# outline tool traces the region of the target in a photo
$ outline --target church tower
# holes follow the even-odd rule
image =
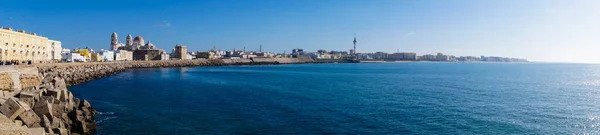
[[[111,36],[111,43],[110,48],[111,46],[111,50],[117,50],[119,44],[118,40],[118,36],[116,32],[113,32]]]
[[[133,43],[133,39],[131,35],[129,34],[126,38],[126,45],[125,46],[131,47]]]

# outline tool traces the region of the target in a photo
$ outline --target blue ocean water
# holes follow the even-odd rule
[[[578,64],[514,63],[423,63],[371,63],[349,64],[313,64],[289,65],[203,67],[140,69],[132,70],[97,80],[70,87],[76,97],[89,100],[100,113],[98,117],[98,134],[105,134],[586,134],[599,134],[600,126],[600,65]]]

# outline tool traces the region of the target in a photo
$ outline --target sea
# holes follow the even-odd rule
[[[258,66],[226,66],[136,69],[77,85],[69,87],[76,97],[88,100],[99,113],[97,117],[97,134],[307,134],[512,134],[600,134],[600,65],[586,64],[542,63],[470,63],[405,62],[401,63],[357,63],[270,65]]]

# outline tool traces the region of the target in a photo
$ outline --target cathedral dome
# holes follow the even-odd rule
[[[134,41],[143,41],[144,39],[140,36],[136,36],[134,39]]]

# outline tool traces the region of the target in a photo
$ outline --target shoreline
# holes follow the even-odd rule
[[[0,87],[0,108],[2,114],[0,118],[6,117],[5,121],[10,121],[6,129],[19,129],[17,130],[4,130],[0,129],[0,134],[8,133],[37,134],[94,134],[96,131],[96,122],[95,117],[97,113],[93,107],[87,100],[74,97],[67,87],[90,81],[120,73],[131,69],[154,68],[186,67],[209,66],[261,65],[300,64],[315,63],[312,59],[300,58],[256,58],[254,59],[228,59],[206,60],[177,60],[155,61],[130,61],[108,62],[70,63],[49,63],[33,65],[21,65],[0,67],[0,84],[10,84],[10,87],[4,88]]]
[[[14,87],[8,90],[0,87],[0,105],[7,104],[9,100],[13,109],[17,109],[6,114],[4,110],[1,117],[7,117],[10,121],[14,122],[14,127],[26,129],[20,131],[41,132],[63,134],[91,134],[95,133],[96,127],[96,123],[95,116],[97,112],[88,101],[74,97],[68,88],[75,85],[106,77],[133,69],[160,68],[183,67],[216,66],[268,65],[297,64],[310,64],[331,63],[334,61],[315,61],[311,59],[299,58],[257,58],[253,59],[231,59],[201,60],[177,60],[155,61],[128,61],[106,62],[70,63],[49,63],[33,65],[0,66],[0,84],[7,84],[1,78],[3,74],[13,76],[13,78],[8,80],[13,81]],[[419,62],[427,62],[425,61],[397,61],[393,62],[367,61],[360,62],[356,61],[337,61],[333,63],[396,63]],[[0,134],[8,131],[4,131],[0,128]],[[14,70],[14,72],[7,72],[7,70]],[[24,115],[30,115],[35,117],[27,117]]]

